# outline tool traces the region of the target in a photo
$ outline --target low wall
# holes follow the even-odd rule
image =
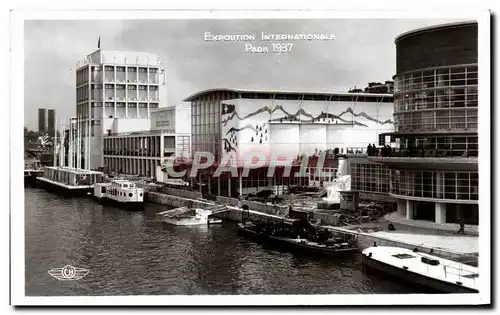
[[[390,196],[387,194],[381,194],[373,193],[359,192],[359,197],[360,201],[371,201],[390,202],[396,202],[396,200],[394,197]]]
[[[258,202],[254,202],[245,200],[241,200],[241,206],[246,205],[248,206],[250,210],[254,210],[265,213],[273,215],[282,216],[287,216],[289,212],[288,210],[288,206],[284,205],[272,204],[266,204]],[[222,196],[217,196],[217,202],[223,204],[238,207],[239,200],[235,198],[224,197]]]
[[[202,194],[198,191],[182,189],[175,188],[162,186],[140,185],[136,186],[141,187],[150,192],[164,194],[181,197],[184,198],[193,199],[197,199],[202,198]]]
[[[194,191],[179,189],[168,187],[164,187],[163,190],[164,193],[167,194],[185,198],[193,199],[197,199],[202,198],[202,194],[198,191]]]
[[[216,214],[213,216],[221,219],[226,220],[237,222],[242,222],[242,218],[243,210],[237,207],[229,206],[230,211]],[[278,216],[260,212],[256,211],[249,211],[249,220],[264,220],[269,221],[267,220],[279,222],[283,221],[292,223],[294,220]]]
[[[145,192],[147,202],[152,202],[167,205],[173,207],[178,207],[201,208],[206,208],[213,205],[213,203],[206,202],[198,200],[186,198],[154,192],[149,191]]]

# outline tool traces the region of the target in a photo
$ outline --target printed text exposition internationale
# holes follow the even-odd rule
[[[283,42],[284,41],[299,41],[304,40],[311,41],[315,40],[322,41],[334,40],[336,36],[333,34],[313,34],[307,33],[285,34],[270,34],[263,32],[261,32],[259,40],[262,41],[276,41],[270,45],[259,45],[259,46],[249,43],[245,43],[245,53],[290,53],[293,48],[293,43]],[[204,32],[204,41],[226,41],[245,42],[256,41],[257,39],[256,34],[213,34],[210,32]]]

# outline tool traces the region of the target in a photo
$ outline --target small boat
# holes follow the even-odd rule
[[[134,182],[126,180],[113,180],[108,183],[100,183],[94,185],[94,197],[101,203],[107,205],[134,210],[144,210],[144,192],[142,188],[137,188]]]
[[[94,184],[103,182],[104,175],[102,172],[79,169],[75,168],[56,166],[51,166],[43,168],[43,175],[37,177],[37,185],[49,191],[66,196],[87,196],[92,194]]]
[[[204,209],[193,209],[186,207],[182,207],[158,213],[158,216],[165,222],[174,225],[181,225],[185,226],[198,225],[205,225],[218,224],[222,223],[222,220],[215,218],[211,218],[212,211]]]
[[[257,225],[250,221],[246,221],[243,223],[238,223],[237,226],[240,234],[254,238],[261,241],[266,241],[288,246],[296,249],[325,254],[352,253],[357,251],[356,237],[348,235],[344,235],[341,237],[325,237],[316,240],[306,237],[309,235],[301,233],[295,229],[287,227],[283,228],[285,224],[283,222],[281,225],[273,224]]]
[[[404,248],[383,246],[373,246],[362,251],[362,260],[363,266],[368,270],[373,270],[384,273],[414,284],[432,289],[438,292],[447,293],[478,293],[479,276],[478,272],[478,268],[461,263],[445,259],[435,256]]]
[[[41,167],[41,163],[39,159],[33,154],[30,154],[33,156],[28,156],[30,155],[25,153],[24,160],[24,180],[25,186],[34,185],[36,184],[36,178],[39,176],[43,175],[43,168]]]

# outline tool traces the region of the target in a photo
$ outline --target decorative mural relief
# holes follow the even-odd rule
[[[393,102],[333,102],[288,100],[246,99],[235,99],[221,102],[222,153],[228,157],[241,161],[246,154],[260,152],[269,158],[271,154],[288,155],[313,154],[323,150],[352,147],[365,147],[370,143],[378,143],[378,133],[394,131],[393,116]]]

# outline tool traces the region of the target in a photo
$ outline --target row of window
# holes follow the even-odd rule
[[[398,147],[392,154],[392,156],[425,157],[478,157],[478,136],[458,137],[448,137],[444,136],[442,137],[402,137],[397,139]]]
[[[479,181],[477,172],[448,172],[428,171],[406,170],[390,170],[391,183],[390,192],[393,194],[406,196],[439,199],[464,200],[478,200],[478,189]]]
[[[137,70],[144,73],[148,72],[148,68],[146,67],[141,67],[137,68],[137,67],[111,66],[104,66],[105,71],[114,71],[115,67],[117,72],[126,72],[124,71],[133,72],[137,72]],[[102,68],[98,66],[93,66],[91,71],[102,71]],[[158,72],[158,68],[149,68],[149,72],[152,73],[156,73]]]
[[[133,174],[141,176],[152,176],[156,173],[155,166],[160,166],[160,161],[156,160],[145,160],[147,161],[136,159],[116,158],[104,157],[104,163],[110,171],[129,174]]]
[[[460,110],[444,110],[432,111],[410,112],[394,114],[395,130],[400,132],[403,131],[423,131],[446,130],[453,130],[460,129],[458,130],[477,129],[478,125],[478,114],[477,109],[462,109]]]
[[[133,108],[148,108],[148,103],[144,103],[126,102],[128,103],[122,102],[105,102],[104,105],[109,108],[109,107],[126,108],[124,107]],[[103,103],[101,102],[92,102],[92,108],[103,107]],[[152,109],[158,108],[159,104],[157,103],[149,103],[149,108]]]
[[[389,171],[386,165],[378,164],[356,164],[354,163],[350,165],[351,169],[351,190],[356,191],[370,192],[377,193],[383,193],[387,194],[389,191]]]
[[[146,85],[135,85],[113,84],[105,84],[104,87],[107,90],[114,90],[116,86],[116,90],[126,90],[124,89],[131,90],[148,90],[148,86]],[[91,87],[92,90],[96,89],[98,90],[102,90],[104,85],[100,84],[92,84]],[[158,90],[158,86],[149,86],[149,90],[152,91],[156,91]]]
[[[467,67],[462,66],[445,68],[431,69],[422,71],[418,71],[397,75],[395,78],[395,93],[413,90],[451,86],[455,86],[478,85],[478,69],[477,65],[465,66]]]
[[[394,109],[395,113],[409,111],[431,109],[466,107],[478,107],[478,96],[477,87],[468,87],[466,88],[446,89],[416,92],[401,94],[395,97],[394,104]]]

